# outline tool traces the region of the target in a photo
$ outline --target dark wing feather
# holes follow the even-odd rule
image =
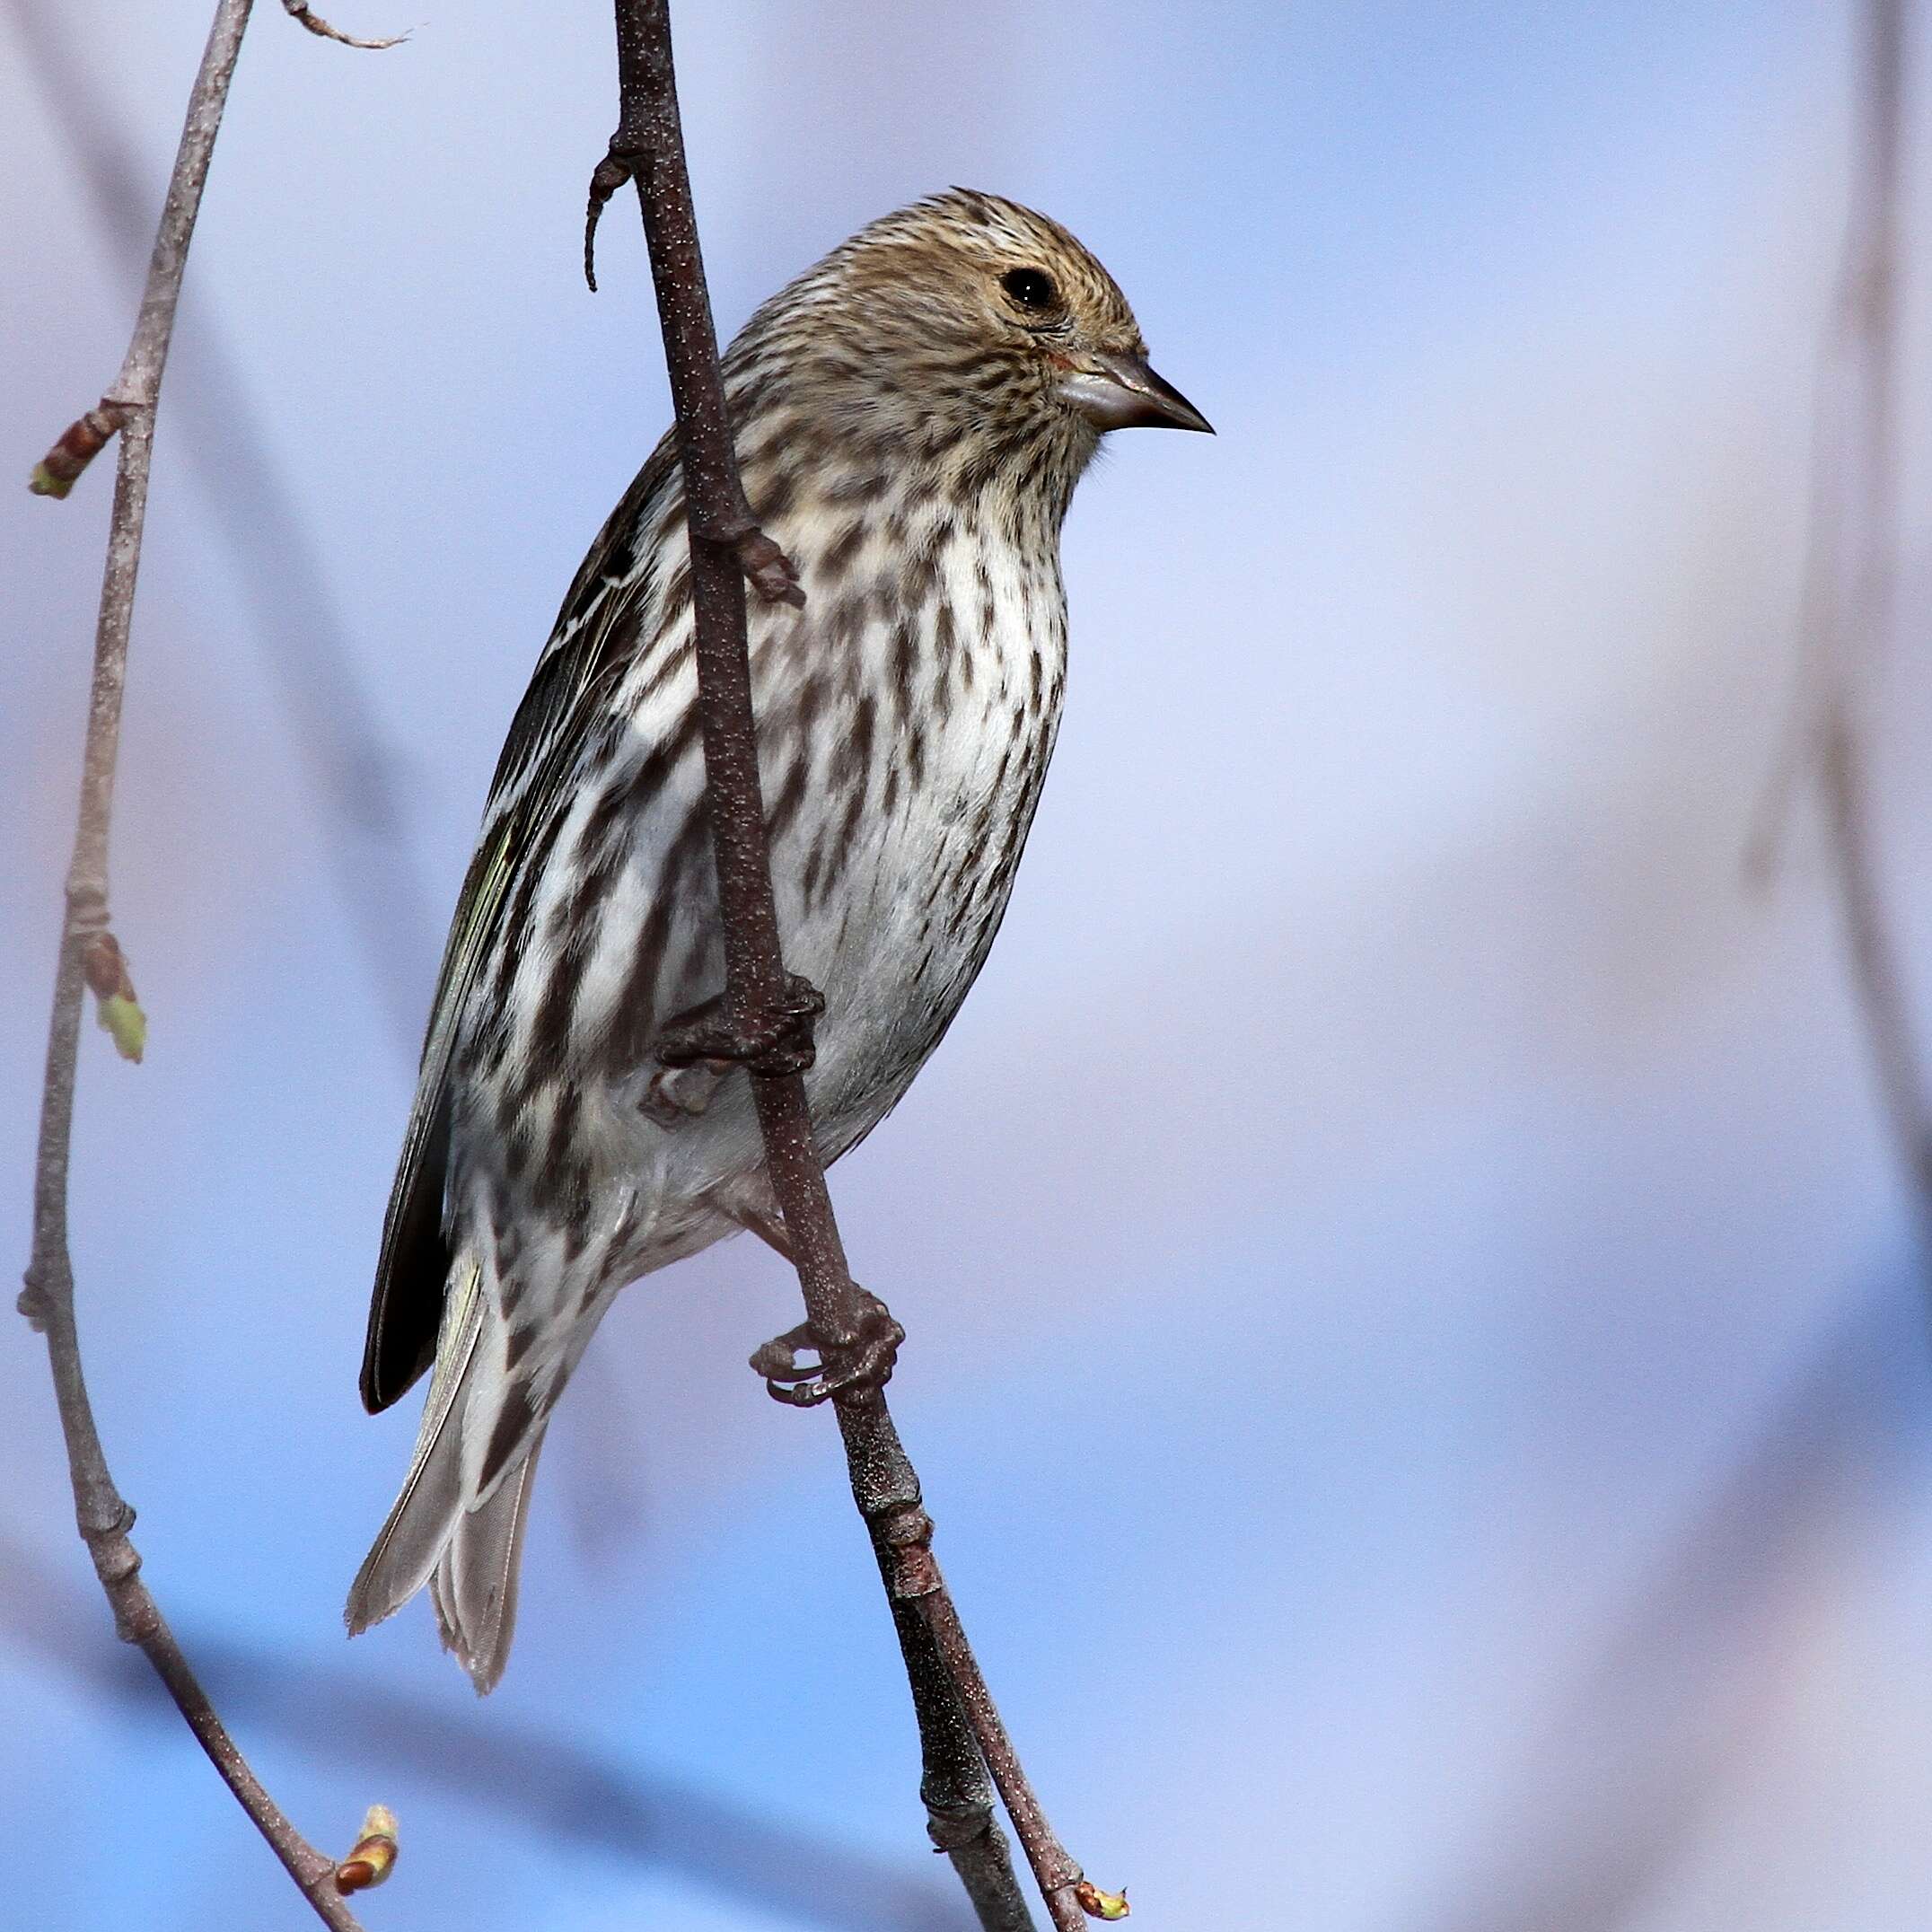
[[[376,1413],[398,1400],[433,1362],[452,1258],[444,1222],[452,1122],[449,1073],[461,1016],[479,964],[495,949],[501,915],[520,865],[546,815],[558,807],[594,716],[641,645],[635,620],[648,602],[656,560],[644,552],[667,489],[675,487],[675,447],[667,436],[641,470],[582,564],[511,727],[492,784],[483,830],[454,913],[428,1023],[417,1089],[385,1218],[359,1383],[364,1407]]]

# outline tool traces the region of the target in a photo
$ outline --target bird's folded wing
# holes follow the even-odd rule
[[[512,725],[494,777],[482,830],[453,915],[426,1035],[417,1088],[384,1223],[361,1375],[361,1398],[373,1413],[391,1404],[417,1379],[434,1357],[451,1257],[443,1224],[452,1121],[449,1069],[479,966],[496,950],[504,909],[550,814],[566,806],[572,773],[593,736],[590,725],[619,677],[644,653],[672,647],[668,637],[642,637],[637,619],[649,605],[653,567],[647,533],[664,511],[664,493],[676,488],[675,449],[667,436],[634,482],[581,566]]]

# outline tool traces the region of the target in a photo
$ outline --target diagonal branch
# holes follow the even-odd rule
[[[323,1921],[339,1932],[357,1932],[341,1893],[366,1883],[306,1843],[259,1783],[215,1713],[140,1574],[140,1558],[129,1537],[135,1514],[115,1487],[91,1409],[78,1339],[67,1207],[79,1028],[85,991],[92,985],[122,1052],[137,1058],[143,1023],[107,910],[109,839],[132,608],[141,550],[155,412],[192,233],[252,0],[220,0],[196,81],[153,252],[136,326],[112,391],[40,466],[33,487],[63,496],[90,454],[119,432],[118,468],[98,624],[83,773],[50,1023],[36,1162],[32,1251],[19,1307],[46,1339],[72,1478],[77,1523],[123,1639],[140,1647],[210,1760]]]
[[[803,603],[795,572],[751,517],[740,480],[692,206],[675,87],[667,0],[616,0],[620,124],[593,176],[586,228],[586,273],[600,212],[627,179],[637,184],[654,281],[684,470],[695,602],[700,718],[726,965],[725,1017],[742,1037],[777,1036],[798,1013],[799,988],[784,969],[775,911],[751,695],[744,579],[767,600]],[[988,1932],[1021,1932],[1032,1923],[992,1815],[985,1773],[990,1770],[1058,1932],[1080,1928],[1085,1911],[1119,1917],[1125,1906],[1092,1888],[1050,1831],[997,1712],[931,1550],[932,1524],[879,1387],[845,1387],[833,1394],[855,1498],[870,1532],[903,1649],[922,1735],[930,1833],[952,1858]],[[818,1154],[802,1077],[768,1057],[751,1070],[768,1168],[821,1360],[850,1353],[866,1327],[865,1301],[851,1279]]]

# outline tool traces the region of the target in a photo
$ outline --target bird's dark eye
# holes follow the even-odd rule
[[[1038,268],[1023,268],[1011,270],[1001,277],[1001,286],[1017,307],[1032,314],[1041,314],[1051,312],[1059,306],[1059,294],[1052,277]]]

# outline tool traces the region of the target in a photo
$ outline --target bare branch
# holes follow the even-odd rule
[[[775,913],[751,697],[744,577],[769,600],[803,603],[795,572],[751,515],[738,471],[684,158],[666,0],[616,0],[620,123],[593,177],[586,224],[586,274],[601,209],[627,179],[637,184],[655,286],[684,471],[695,602],[700,719],[726,963],[724,1023],[745,1044],[769,1175],[784,1219],[784,1244],[797,1267],[812,1341],[828,1370],[890,1320],[852,1282],[816,1148],[799,1064],[810,1065],[810,992],[785,970]],[[875,1380],[855,1383],[823,1374],[841,1428],[855,1499],[869,1528],[899,1631],[922,1731],[930,1831],[952,1857],[988,1932],[1015,1932],[1032,1923],[992,1817],[984,1773],[990,1770],[1058,1932],[1085,1925],[1081,1870],[1052,1834],[999,1718],[931,1550],[932,1524],[878,1384],[890,1371],[890,1343]],[[1085,1900],[1096,1914],[1125,1903],[1088,1886]],[[774,1055],[775,1042],[804,1048]]]
[[[125,959],[109,925],[109,838],[131,615],[141,549],[155,410],[194,225],[251,0],[220,0],[194,88],[150,263],[140,313],[119,374],[86,439],[62,438],[80,467],[86,444],[119,431],[117,478],[99,616],[83,775],[50,1022],[36,1163],[33,1244],[20,1309],[45,1336],[69,1462],[77,1522],[122,1638],[142,1649],[204,1751],[323,1921],[341,1932],[357,1931],[335,1887],[337,1864],[304,1841],[259,1782],[212,1707],[140,1575],[140,1558],[128,1536],[135,1515],[114,1485],[85,1391],[66,1219],[80,1012],[91,981],[123,1052],[138,1041],[125,1008],[138,1015]]]

